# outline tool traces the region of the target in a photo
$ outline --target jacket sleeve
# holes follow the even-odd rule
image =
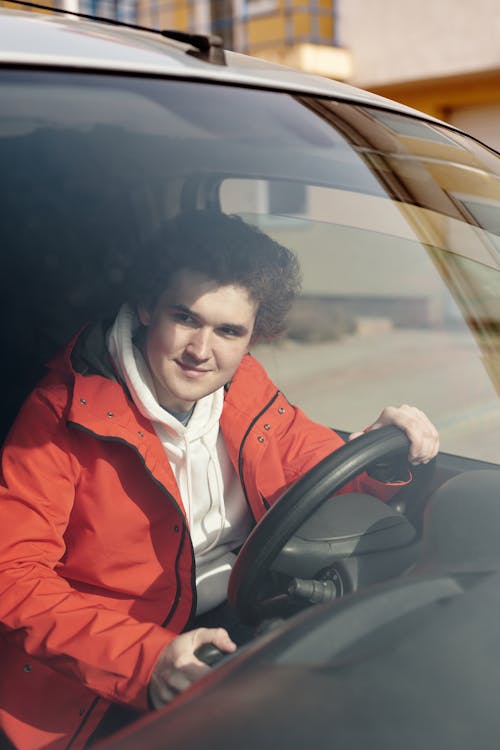
[[[64,535],[71,515],[80,467],[70,450],[66,424],[45,394],[36,390],[24,405],[3,449],[0,488],[0,618],[6,636],[32,656],[41,660],[54,669],[78,681],[105,698],[126,703],[142,710],[147,709],[147,687],[152,670],[161,650],[176,636],[155,623],[141,622],[123,613],[108,608],[91,596],[76,590],[59,573],[66,551]]]
[[[285,470],[285,477],[286,483],[268,496],[268,500],[273,503],[282,495],[285,490],[328,455],[342,446],[345,442],[338,433],[308,418],[301,409],[288,405],[287,409],[292,411],[292,417],[288,423],[286,429],[279,437],[279,449]],[[389,501],[399,489],[411,481],[411,472],[406,480],[386,483],[373,478],[366,473],[362,473],[349,482],[340,489],[338,494],[357,492],[370,494],[383,501]]]

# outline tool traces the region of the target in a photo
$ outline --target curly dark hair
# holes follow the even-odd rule
[[[257,228],[246,223],[238,216],[206,211],[184,212],[163,224],[152,240],[141,252],[131,274],[129,302],[136,305],[141,304],[152,311],[168,286],[171,278],[176,272],[186,269],[203,274],[221,285],[239,285],[246,289],[250,297],[258,306],[252,340],[269,340],[282,334],[285,329],[285,318],[300,288],[301,277],[299,263],[291,251],[273,240]]]

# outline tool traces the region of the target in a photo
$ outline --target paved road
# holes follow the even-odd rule
[[[478,348],[468,333],[461,331],[394,330],[367,336],[354,336],[335,343],[301,345],[288,342],[278,347],[260,346],[253,352],[263,363],[291,401],[300,404],[309,415],[326,424],[347,430],[361,429],[375,419],[383,405],[412,403],[425,410],[440,429],[442,450],[500,463],[500,400],[483,367]]]

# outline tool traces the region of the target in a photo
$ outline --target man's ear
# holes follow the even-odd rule
[[[137,310],[138,316],[140,321],[143,326],[149,326],[151,323],[151,314],[149,310],[142,304],[137,305]]]

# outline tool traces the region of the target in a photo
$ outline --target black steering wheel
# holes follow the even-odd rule
[[[240,551],[232,571],[228,587],[228,600],[237,611],[242,622],[254,622],[258,601],[259,583],[265,579],[274,561],[290,538],[323,502],[354,477],[366,470],[369,466],[384,459],[408,452],[409,440],[403,431],[393,426],[387,426],[366,433],[331,453],[310,470],[285,492],[253,529]]]

